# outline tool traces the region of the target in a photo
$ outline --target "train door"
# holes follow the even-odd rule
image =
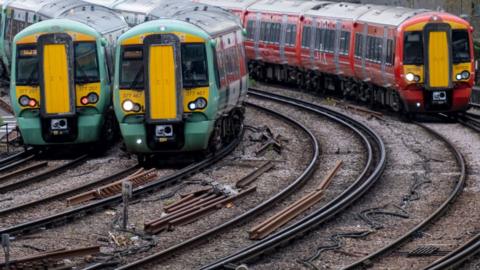
[[[180,39],[176,35],[170,34],[160,34],[147,36],[144,41],[144,66],[146,67],[145,78],[146,127],[147,137],[147,144],[152,149],[160,150],[177,149],[182,147],[184,143],[184,125],[182,121],[183,113],[183,95],[181,55]]]
[[[40,59],[40,84],[41,104],[40,108],[42,121],[42,131],[44,140],[48,142],[58,142],[75,141],[77,134],[77,125],[75,101],[75,92],[73,63],[74,55],[74,50],[72,38],[69,35],[61,33],[62,34],[47,34],[43,35],[38,38],[38,48]]]
[[[452,79],[452,75],[451,42],[450,44],[451,36],[451,27],[447,24],[431,23],[433,24],[427,24],[424,29],[424,40],[425,38],[424,55],[426,56],[425,63],[425,84],[428,89],[442,89],[451,88]]]

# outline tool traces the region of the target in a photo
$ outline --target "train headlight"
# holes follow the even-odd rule
[[[415,81],[415,75],[413,73],[409,73],[405,76],[407,80],[407,81],[411,82]]]
[[[92,104],[94,104],[98,102],[99,98],[98,94],[97,94],[93,92],[89,94],[88,93],[87,99],[88,97],[88,102]]]
[[[28,96],[24,95],[22,95],[19,99],[19,104],[24,107],[28,106],[30,101],[30,98]]]
[[[135,105],[132,101],[128,100],[127,100],[123,102],[122,107],[124,110],[125,111],[129,112],[133,110],[135,106]]]
[[[469,79],[470,77],[470,72],[466,71],[463,71],[461,74],[462,78],[465,80]]]
[[[189,109],[193,111],[194,110],[201,110],[206,108],[208,104],[207,100],[205,98],[201,97],[199,98],[198,98],[194,101],[189,103],[188,106]]]

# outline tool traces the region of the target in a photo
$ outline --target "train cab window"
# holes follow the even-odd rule
[[[206,49],[204,43],[188,43],[186,44],[182,44],[181,48],[182,58],[182,70],[183,84],[185,88],[191,88],[209,86],[207,60],[206,53]]]
[[[286,44],[291,46],[295,46],[296,42],[296,25],[292,24],[288,24],[286,28],[286,40],[285,42]]]
[[[144,89],[144,75],[143,52],[143,48],[139,46],[135,46],[133,47],[127,47],[123,48],[122,56],[121,60],[120,83],[120,88],[125,89]]]
[[[311,27],[309,26],[304,26],[302,32],[302,47],[304,48],[308,48],[310,47],[311,37]]]
[[[423,37],[422,32],[418,31],[412,32],[406,32],[404,39],[404,65],[421,65],[424,63],[423,42]]]
[[[19,46],[18,48],[16,66],[16,85],[38,85],[39,81],[38,64],[38,59],[36,46]]]
[[[470,57],[470,49],[469,36],[468,31],[464,30],[453,30],[452,33],[452,44],[453,58],[453,62],[456,64],[461,63],[470,62],[471,58]]]
[[[339,53],[343,55],[347,55],[349,54],[350,44],[350,32],[346,31],[342,31],[340,35],[340,40]]]
[[[74,52],[75,58],[74,62],[75,68],[75,83],[86,83],[99,82],[100,80],[98,63],[97,58],[97,54],[96,43],[92,42],[82,42],[74,44]]]

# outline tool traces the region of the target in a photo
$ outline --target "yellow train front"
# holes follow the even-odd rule
[[[102,144],[111,137],[115,120],[112,107],[111,88],[109,63],[112,63],[116,37],[125,32],[129,28],[123,18],[106,8],[87,4],[83,9],[68,14],[68,18],[47,20],[32,25],[22,31],[15,37],[13,47],[12,76],[10,92],[14,111],[25,144],[38,147],[98,143]]]
[[[242,103],[247,91],[247,72],[244,55],[242,27],[226,13],[211,12],[206,9],[201,9],[182,14],[175,14],[172,19],[152,20],[133,28],[119,38],[116,54],[116,64],[114,98],[116,115],[127,150],[138,155],[140,160],[144,160],[156,153],[191,152],[217,149],[238,135],[241,129],[244,111]]]

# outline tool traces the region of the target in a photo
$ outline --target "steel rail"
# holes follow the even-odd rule
[[[241,249],[232,254],[218,260],[201,268],[202,269],[214,269],[223,268],[231,264],[241,263],[252,260],[269,251],[306,233],[317,226],[329,220],[334,216],[344,210],[368,191],[382,175],[386,164],[386,151],[384,143],[377,133],[365,125],[343,114],[328,108],[297,99],[257,90],[250,89],[249,94],[261,98],[298,107],[318,115],[322,115],[343,124],[351,129],[361,137],[369,154],[369,161],[366,166],[364,172],[359,176],[355,182],[342,193],[324,206],[304,218],[276,233],[247,247]]]
[[[25,186],[33,183],[37,183],[45,180],[56,175],[76,166],[77,166],[88,158],[88,154],[84,154],[62,165],[48,170],[37,175],[32,176],[22,180],[5,185],[0,186],[0,195],[5,193]]]
[[[43,217],[6,228],[0,229],[0,234],[9,233],[11,236],[28,234],[40,229],[57,227],[92,213],[100,211],[104,209],[118,205],[122,200],[122,194],[117,194],[117,195],[100,200],[89,204],[83,205],[58,213]],[[233,151],[240,141],[243,136],[241,135],[216,153],[210,155],[202,161],[197,162],[177,171],[170,175],[162,177],[143,186],[134,189],[132,193],[134,200],[148,193],[152,193],[157,190],[174,184],[190,176],[195,173],[212,165]]]
[[[99,185],[107,183],[112,182],[121,178],[139,167],[138,164],[131,167],[111,175],[95,181],[83,185],[69,190],[64,191],[45,197],[32,201],[27,202],[14,206],[6,208],[0,209],[0,217],[4,216],[10,213],[17,212],[29,208],[34,207],[38,207],[42,204],[74,195],[86,190],[94,188]]]
[[[28,148],[23,151],[20,152],[6,157],[0,160],[0,172],[5,171],[4,167],[25,157],[28,156],[32,155],[34,152],[33,148]]]
[[[191,245],[206,239],[230,227],[250,219],[266,210],[275,203],[287,196],[307,181],[313,174],[317,166],[316,165],[320,157],[320,144],[312,131],[299,122],[281,113],[250,103],[246,102],[248,106],[261,110],[276,117],[288,122],[302,130],[309,137],[310,145],[312,152],[312,156],[303,172],[289,185],[281,191],[272,197],[246,212],[220,225],[191,238],[161,251],[141,259],[119,267],[116,269],[136,269],[141,266],[157,260],[172,253],[176,252]]]
[[[399,245],[410,239],[412,237],[418,232],[423,229],[437,218],[441,216],[460,194],[465,186],[466,176],[466,169],[467,171],[466,163],[461,153],[455,145],[449,140],[439,133],[425,125],[420,123],[415,123],[426,130],[445,143],[454,155],[460,169],[461,170],[460,175],[452,192],[449,196],[433,213],[412,229],[392,242],[378,250],[343,268],[342,270],[363,268],[367,265],[371,265],[374,259],[383,254],[394,249]]]

